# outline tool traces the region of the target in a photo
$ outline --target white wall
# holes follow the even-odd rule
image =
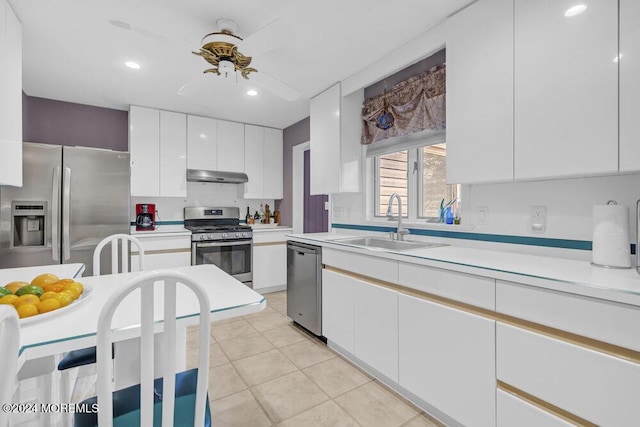
[[[252,215],[259,209],[261,203],[268,203],[272,212],[275,210],[274,200],[246,200],[238,196],[238,189],[241,184],[196,183],[189,182],[187,185],[187,198],[149,197],[131,197],[131,220],[135,221],[135,205],[138,203],[154,203],[159,214],[159,221],[183,221],[183,207],[201,206],[224,207],[240,207],[240,219],[245,219],[247,205]]]

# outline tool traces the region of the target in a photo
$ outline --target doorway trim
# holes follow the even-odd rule
[[[300,234],[304,232],[304,152],[310,148],[310,142],[308,141],[292,147],[292,226],[294,234]]]

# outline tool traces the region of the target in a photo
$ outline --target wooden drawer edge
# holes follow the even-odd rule
[[[556,406],[500,380],[497,380],[497,389],[512,395],[555,416],[578,426],[593,427],[597,427],[597,425],[576,415]]]
[[[640,352],[561,330],[518,318],[496,312],[469,304],[392,283],[361,274],[326,265],[324,269],[379,286],[394,290],[406,295],[437,303],[468,313],[492,320],[498,321],[575,345],[622,359],[640,364]]]
[[[184,248],[180,249],[168,249],[156,250],[152,250],[144,251],[145,255],[163,254],[176,253],[187,253],[185,252],[191,253],[191,248]],[[136,252],[131,252],[131,256],[135,256],[139,255],[139,252],[135,251]]]

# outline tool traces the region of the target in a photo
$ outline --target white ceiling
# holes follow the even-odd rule
[[[323,0],[253,0],[231,1],[191,0],[10,0],[22,24],[23,36],[23,89],[27,95],[126,110],[132,104],[281,128],[286,127],[308,116],[310,98],[335,83],[357,72],[437,24],[473,0]],[[231,18],[238,23],[238,35],[245,38],[279,18],[293,26],[296,35],[279,48],[253,58],[252,66],[300,91],[303,97],[293,102],[286,101],[248,81],[227,79],[213,75],[202,76],[202,71],[209,66],[203,59],[190,53],[192,49],[197,49],[203,36],[216,30],[215,23],[218,18]],[[108,20],[123,21],[133,26],[164,36],[164,40],[149,37],[111,25]],[[196,93],[181,97],[176,91],[189,81],[199,89]],[[128,59],[141,63],[141,70],[131,70],[123,65]],[[260,92],[255,98],[245,94],[250,87]]]

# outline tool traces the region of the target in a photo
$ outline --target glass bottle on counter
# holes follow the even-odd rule
[[[251,208],[247,207],[247,211],[246,213],[245,220],[246,224],[250,224],[250,220],[252,217],[250,213],[250,209]]]

